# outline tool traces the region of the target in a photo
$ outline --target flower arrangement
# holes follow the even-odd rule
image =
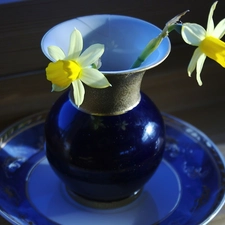
[[[104,52],[104,45],[100,44],[94,44],[89,47],[82,53],[83,45],[83,39],[81,34],[78,29],[74,29],[70,37],[70,43],[67,55],[63,52],[63,50],[56,46],[49,46],[48,49],[49,54],[54,60],[52,63],[51,61],[46,69],[47,80],[52,81],[52,91],[62,91],[72,84],[73,88],[73,93],[75,104],[79,107],[82,103],[84,99],[85,91],[83,83],[94,88],[105,88],[112,86],[104,75],[98,70],[102,64],[100,59]],[[214,26],[213,15],[215,9],[218,2],[216,0],[211,7],[208,17],[208,21],[206,31],[202,26],[195,23],[181,23],[179,19],[189,11],[186,11],[176,16],[167,23],[164,28],[158,36],[151,40],[141,54],[133,64],[131,68],[135,68],[142,64],[144,61],[151,53],[157,49],[163,39],[168,36],[171,31],[175,30],[179,32],[186,43],[193,46],[197,46],[191,59],[187,69],[188,75],[191,76],[192,72],[196,69],[196,78],[199,85],[203,85],[200,76],[206,57],[211,58],[225,68],[225,43],[220,40],[225,34],[225,19],[221,20],[216,27]]]

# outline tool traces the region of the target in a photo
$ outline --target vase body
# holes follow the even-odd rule
[[[123,199],[133,195],[137,191],[146,183],[155,171],[162,159],[164,148],[164,125],[160,113],[150,99],[146,96],[142,94],[140,103],[133,109],[121,115],[113,116],[95,116],[81,111],[72,104],[67,91],[57,102],[52,109],[46,121],[45,129],[46,135],[46,152],[49,162],[57,174],[65,183],[67,187],[75,193],[90,200],[101,201],[114,201]]]
[[[128,69],[136,57],[135,51],[140,52],[149,40],[149,35],[159,33],[158,28],[143,21],[129,17],[106,15],[98,15],[78,18],[76,26],[83,33],[84,41],[90,42],[97,38],[99,43],[104,43],[106,47],[106,53],[102,58],[103,65],[101,69],[113,87],[102,89],[96,89],[85,86],[85,100],[78,109],[73,102],[73,98],[70,90],[64,93],[56,102],[50,111],[45,124],[46,146],[46,156],[51,166],[55,172],[65,184],[69,191],[81,197],[92,201],[107,202],[119,201],[135,195],[151,177],[162,160],[165,142],[165,133],[163,120],[159,111],[153,102],[144,94],[140,92],[141,81],[146,70],[160,63],[168,54],[170,47],[169,42],[165,43],[151,60],[137,69]],[[120,33],[126,28],[138,29],[143,25],[139,35],[142,41],[139,43],[133,40],[129,40]],[[46,55],[45,49],[52,37],[51,32],[46,34],[42,43],[42,48]],[[128,42],[137,43],[135,48],[126,48]],[[88,28],[95,26],[89,33],[84,27],[91,23]],[[143,34],[149,26],[154,30],[147,30],[147,35]],[[117,24],[122,24],[122,28],[118,29]],[[75,24],[69,21],[70,27]],[[60,25],[65,28],[65,23]],[[114,47],[110,48],[113,43]],[[107,36],[107,40],[103,39]]]

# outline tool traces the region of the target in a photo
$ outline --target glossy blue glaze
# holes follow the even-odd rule
[[[58,180],[48,164],[41,164],[46,161],[44,147],[45,138],[44,131],[44,121],[46,117],[46,113],[40,113],[26,118],[11,126],[0,134],[0,209],[0,215],[4,217],[13,224],[38,224],[45,225],[68,224],[78,225],[83,224],[99,225],[112,224],[125,224],[129,225],[138,224],[144,225],[157,224],[163,225],[174,224],[186,225],[195,224],[207,225],[222,207],[225,201],[225,164],[224,159],[220,151],[207,136],[189,124],[177,118],[164,114],[163,117],[166,127],[166,144],[162,162],[150,181],[146,183],[140,196],[137,200],[126,206],[110,210],[96,210],[80,205],[74,201],[63,192],[65,186]],[[176,196],[180,196],[178,203],[174,209],[168,211],[168,204],[174,202]],[[180,183],[180,191],[173,187]],[[171,173],[177,176],[175,180],[171,178]],[[154,218],[157,223],[152,223]],[[40,172],[35,175],[36,170]],[[150,216],[154,213],[153,217]]]
[[[65,92],[55,104],[50,112],[45,124],[46,146],[46,151],[47,157],[52,167],[56,173],[66,184],[69,189],[81,196],[92,200],[105,201],[119,200],[130,196],[136,191],[142,188],[153,174],[161,161],[163,155],[165,135],[163,120],[158,110],[154,104],[146,95],[142,94],[140,103],[133,109],[124,114],[117,116],[94,116],[81,111],[72,104],[69,98],[69,92]]]

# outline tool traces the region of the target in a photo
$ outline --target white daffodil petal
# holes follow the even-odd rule
[[[73,91],[74,101],[75,103],[78,107],[83,103],[85,91],[84,87],[82,83],[78,78],[76,81],[75,79],[72,83],[73,87]]]
[[[71,34],[70,38],[70,42],[68,54],[67,59],[76,59],[80,54],[83,48],[83,41],[81,33],[76,28]]]
[[[89,66],[94,63],[101,57],[104,52],[104,45],[100,44],[93,44],[84,51],[77,60],[82,66],[83,67]]]
[[[217,38],[220,39],[224,36],[225,32],[225,18],[219,22],[212,33],[212,36]]]
[[[199,85],[200,87],[202,84],[202,83],[200,75],[206,58],[206,55],[205,54],[201,54],[199,58],[198,59],[196,67],[196,78]]]
[[[64,90],[69,86],[65,87],[60,87],[54,84],[52,84],[52,91],[53,91],[59,92]]]
[[[101,59],[100,58],[95,62],[93,64],[93,68],[99,69],[102,65]]]
[[[65,59],[65,55],[62,49],[56,46],[49,46],[48,48],[48,52],[51,57],[56,61]]]
[[[82,71],[82,76],[80,78],[85,84],[91,87],[96,88],[105,88],[112,85],[108,82],[108,81],[106,77],[100,72],[96,69],[90,68],[84,68]]]
[[[194,52],[191,59],[189,64],[188,67],[187,71],[189,76],[191,76],[192,72],[195,70],[197,62],[200,56],[203,54],[199,48],[197,48]]]
[[[184,23],[182,26],[182,28],[181,33],[182,37],[186,43],[195,46],[199,46],[200,43],[205,37],[206,32],[204,28],[201,26],[197,24],[193,23]]]
[[[217,0],[211,7],[210,10],[208,17],[207,28],[206,30],[208,35],[211,35],[212,31],[213,33],[214,27],[213,14],[217,4]]]

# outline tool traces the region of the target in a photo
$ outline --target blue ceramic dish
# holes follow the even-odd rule
[[[176,118],[163,114],[166,127],[166,138],[167,140],[166,149],[163,160],[156,172],[144,188],[138,199],[127,205],[119,208],[103,210],[91,208],[79,204],[72,199],[67,192],[64,186],[51,169],[45,156],[44,147],[44,122],[46,115],[45,113],[40,113],[24,119],[13,125],[0,134],[0,211],[1,215],[13,224],[60,224],[111,225],[115,224],[120,225],[146,225],[153,224],[168,225],[177,224],[181,225],[202,224],[207,224],[218,212],[223,206],[225,199],[225,166],[223,158],[219,151],[209,138],[192,126]]]

